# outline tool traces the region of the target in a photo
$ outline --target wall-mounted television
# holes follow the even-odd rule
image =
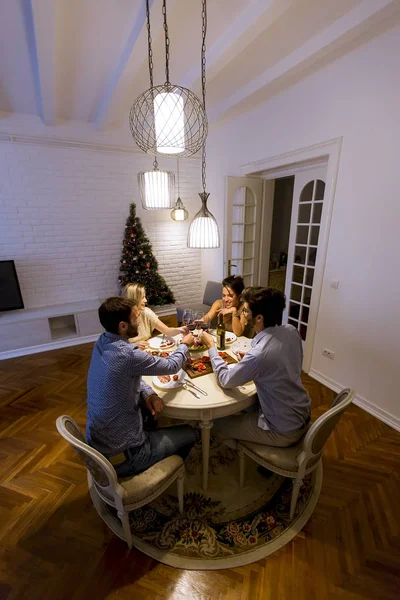
[[[16,270],[14,260],[2,260],[0,263],[0,311],[23,309],[24,306]]]

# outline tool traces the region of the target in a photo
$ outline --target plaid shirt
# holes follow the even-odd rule
[[[142,375],[161,375],[178,373],[187,359],[187,346],[182,344],[167,358],[159,358],[140,350],[137,345],[131,344],[119,335],[106,332],[101,335],[94,347],[87,380],[87,417],[86,436],[89,444],[106,456],[112,456],[129,448],[141,446],[146,439],[139,402],[156,392],[142,380]]]

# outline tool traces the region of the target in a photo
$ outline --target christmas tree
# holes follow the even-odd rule
[[[158,272],[158,263],[152,252],[152,246],[143,229],[140,218],[136,217],[136,207],[135,203],[131,203],[130,208],[130,214],[126,222],[121,261],[120,262],[120,272],[119,281],[122,287],[129,283],[139,283],[145,286],[146,290],[146,295],[149,305],[162,305],[176,302],[173,295],[162,276]]]

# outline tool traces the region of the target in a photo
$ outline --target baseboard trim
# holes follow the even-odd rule
[[[88,343],[95,341],[100,337],[101,333],[98,334],[75,338],[69,338],[40,345],[16,349],[8,351],[0,352],[0,361],[12,358],[21,357],[27,355],[44,352],[56,349],[72,346]]]
[[[394,429],[400,432],[400,419],[377,406],[358,394],[356,394],[354,404],[376,417],[380,420]],[[346,386],[339,384],[326,376],[315,370],[311,369],[308,374],[308,375],[332,390],[338,393],[341,390]]]

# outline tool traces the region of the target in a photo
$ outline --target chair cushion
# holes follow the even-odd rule
[[[123,500],[124,504],[128,504],[138,502],[144,499],[166,483],[173,478],[184,464],[182,458],[177,455],[172,455],[155,464],[141,474],[119,479],[120,484],[124,490]]]
[[[297,472],[299,466],[296,459],[302,451],[303,447],[304,438],[301,438],[300,441],[293,445],[288,447],[277,447],[264,445],[242,441],[238,442],[238,447],[242,446],[243,448],[248,450],[261,459],[264,463],[268,463],[271,467],[275,466],[286,471]],[[307,468],[309,468],[319,461],[319,456],[309,461]]]

